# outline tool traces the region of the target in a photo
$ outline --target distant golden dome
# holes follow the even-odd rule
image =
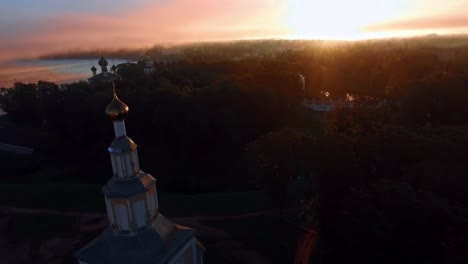
[[[114,85],[113,92],[113,99],[107,106],[105,111],[107,116],[113,121],[121,121],[125,119],[128,113],[129,109],[127,105],[118,98],[115,92],[115,87]]]

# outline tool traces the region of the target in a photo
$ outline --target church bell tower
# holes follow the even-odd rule
[[[114,85],[113,90],[113,98],[105,110],[106,114],[113,123],[115,137],[108,149],[113,170],[112,177],[102,188],[104,194],[109,226],[96,238],[74,254],[80,264],[114,264],[127,263],[150,264],[202,264],[204,248],[195,237],[195,230],[181,225],[175,224],[159,212],[158,198],[156,190],[156,181],[154,177],[144,172],[140,168],[136,144],[127,136],[125,122],[129,110],[128,106],[117,97]]]
[[[137,149],[137,145],[126,135],[125,119],[129,110],[128,106],[119,99],[113,88],[113,99],[110,104],[106,107],[106,114],[113,122],[115,137],[113,141],[108,149],[110,156],[113,172],[113,176],[103,188],[109,220],[115,234],[128,235],[136,234],[141,229],[149,226],[156,215],[158,210],[158,204],[155,185],[156,181],[151,175],[147,174],[140,170]]]

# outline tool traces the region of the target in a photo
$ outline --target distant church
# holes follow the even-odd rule
[[[88,78],[88,82],[92,85],[96,85],[102,83],[106,83],[111,82],[115,80],[119,80],[121,78],[120,77],[117,73],[117,68],[114,64],[110,69],[110,71],[107,70],[108,62],[104,57],[100,57],[102,58],[98,61],[98,63],[101,68],[101,71],[98,75],[96,67],[92,66],[91,70],[93,75],[92,77]]]
[[[131,263],[140,264],[202,264],[204,248],[195,237],[195,230],[174,223],[160,213],[156,188],[156,178],[140,170],[136,144],[126,135],[125,119],[129,110],[128,106],[117,97],[114,87],[113,99],[106,108],[106,114],[113,122],[114,126],[115,138],[108,149],[110,155],[113,171],[113,176],[102,189],[105,197],[109,226],[93,241],[74,254],[80,264],[127,264]]]

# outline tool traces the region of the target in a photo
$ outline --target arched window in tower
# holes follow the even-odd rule
[[[138,155],[137,150],[134,150],[131,155],[132,155],[132,168],[136,176],[140,170],[138,158]]]
[[[113,171],[113,173],[114,177],[118,177],[117,166],[117,157],[115,155],[111,155],[111,163]]]
[[[129,230],[130,228],[130,224],[127,207],[125,204],[115,204],[114,208],[115,208],[116,219],[116,223],[120,228],[122,230]]]
[[[133,154],[129,153],[125,155],[125,177],[135,176],[134,175],[133,164],[132,159],[132,155]]]
[[[123,164],[124,159],[123,158],[121,154],[116,154],[114,155],[116,167],[116,172],[117,178],[121,179],[125,178],[126,174],[125,166]]]
[[[147,193],[148,207],[148,208],[150,212],[151,217],[154,217],[156,213],[157,209],[156,199],[155,195],[156,195],[155,188],[154,184]]]
[[[114,225],[115,224],[113,208],[112,207],[111,201],[109,199],[105,198],[106,207],[107,211],[107,214],[109,219],[109,223],[112,225]]]
[[[146,225],[146,214],[145,201],[142,199],[134,202],[132,206],[133,206],[133,213],[135,221],[136,227],[138,228],[142,227]]]

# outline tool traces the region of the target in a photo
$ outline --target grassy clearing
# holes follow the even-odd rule
[[[45,240],[53,237],[59,234],[78,232],[78,228],[76,225],[76,217],[51,215],[10,215],[5,227],[5,231],[4,235],[11,241],[23,241],[33,239],[38,239]]]
[[[246,213],[270,209],[274,206],[264,191],[251,191],[249,192],[212,193],[210,194],[186,195],[166,193],[159,194],[161,211],[169,215],[174,216],[208,215],[222,215]]]
[[[102,194],[100,185],[72,183],[48,182],[27,182],[23,183],[4,183],[0,185],[0,206],[9,206],[66,211],[85,212],[105,212],[104,196]],[[159,193],[161,212],[171,216],[213,215],[246,213],[255,211],[271,209],[275,206],[270,200],[265,192],[261,191],[252,191],[248,192],[219,193],[190,195],[170,193]]]
[[[262,216],[253,218],[219,221],[206,223],[212,226],[224,230],[229,233],[233,240],[242,242],[246,248],[249,248],[257,250],[272,261],[272,263],[294,263],[294,256],[297,245],[298,238],[301,233],[299,229],[294,226],[289,224],[277,216],[273,216]]]
[[[104,199],[101,191],[101,187],[97,185],[83,184],[60,183],[56,182],[47,183],[35,182],[26,182],[22,183],[2,183],[0,186],[0,205],[5,206],[12,206],[29,208],[46,209],[69,211],[98,212],[103,212],[105,209]]]
[[[0,126],[7,127],[12,127],[15,125],[8,119],[8,115],[4,114],[5,115],[0,115]]]

